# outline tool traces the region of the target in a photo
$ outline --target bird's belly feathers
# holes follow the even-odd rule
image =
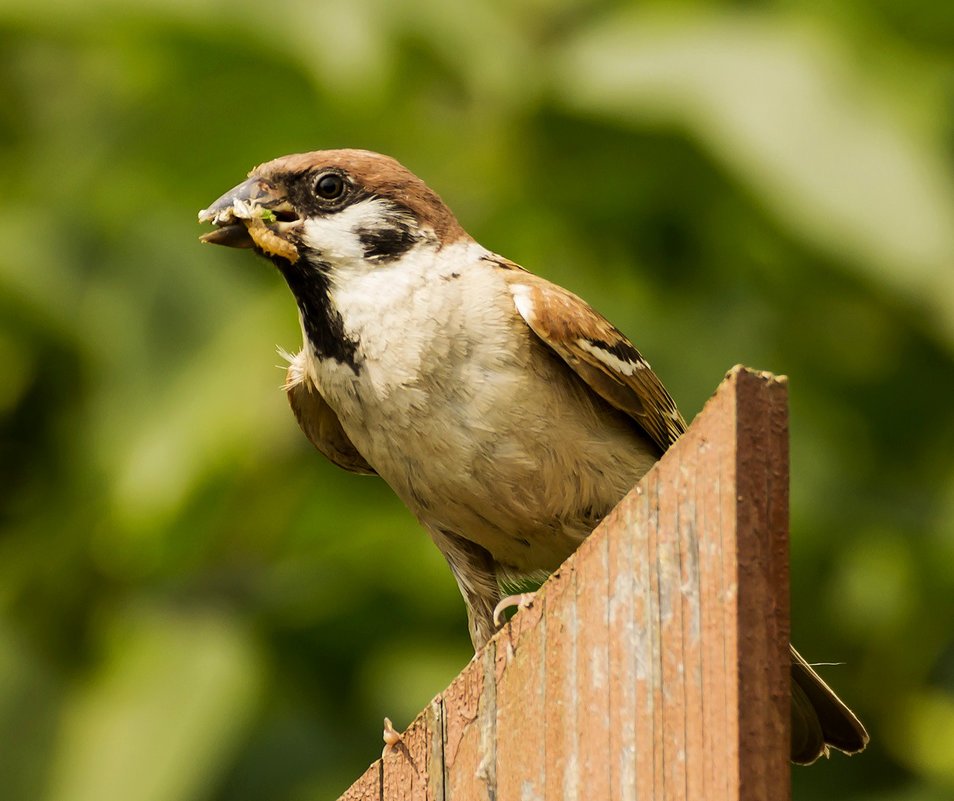
[[[365,397],[339,416],[353,444],[427,527],[456,533],[488,549],[497,562],[521,572],[556,568],[656,459],[621,417],[610,412],[609,424],[596,422],[597,414],[581,403],[582,388],[545,386],[529,388],[531,395],[546,391],[552,402],[530,407],[535,413],[515,414],[508,397],[493,390],[503,376],[498,375],[473,389],[470,401],[462,406],[457,392],[441,387],[425,392],[415,391],[406,404],[407,414],[398,418]],[[474,417],[466,411],[475,406],[485,407],[485,415]]]
[[[522,323],[505,293],[490,292],[486,298],[476,297],[477,288],[462,286],[461,302],[428,309],[411,303],[377,311],[384,335],[368,325],[357,333],[363,358],[357,373],[331,360],[314,365],[315,380],[355,447],[428,528],[458,534],[486,548],[500,565],[518,572],[555,569],[659,456],[630,420],[598,398]]]

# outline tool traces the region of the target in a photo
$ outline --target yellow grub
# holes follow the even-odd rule
[[[259,217],[254,217],[246,220],[248,233],[257,246],[268,254],[283,258],[294,264],[299,260],[299,254],[297,248],[291,243],[281,237],[275,232],[266,226],[265,222]]]

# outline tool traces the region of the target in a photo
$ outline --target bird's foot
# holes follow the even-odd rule
[[[495,607],[493,614],[494,626],[501,627],[501,617],[504,611],[512,607],[516,606],[518,611],[531,605],[535,597],[536,592],[530,592],[506,596],[500,600]]]
[[[384,726],[383,735],[383,739],[385,744],[382,753],[382,759],[403,741],[401,734],[394,729],[392,722],[388,717],[385,717],[383,722]]]

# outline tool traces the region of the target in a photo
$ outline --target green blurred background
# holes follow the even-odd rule
[[[584,296],[634,338],[691,419],[734,363],[786,373],[791,379],[793,637],[809,660],[845,662],[824,672],[868,724],[873,742],[866,755],[794,770],[795,798],[935,801],[954,794],[954,3],[901,0],[613,3],[566,0],[278,2],[163,0],[0,1],[0,406],[3,454],[0,481],[0,795],[4,801],[172,801],[335,798],[380,751],[383,714],[402,727],[470,658],[462,602],[438,552],[381,481],[344,474],[318,456],[298,430],[281,393],[276,344],[295,350],[300,339],[294,304],[276,272],[246,254],[199,246],[195,213],[264,160],[289,152],[340,146],[368,147],[395,155],[440,192],[479,241]]]

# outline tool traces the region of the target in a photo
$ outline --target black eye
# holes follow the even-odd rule
[[[316,180],[314,190],[316,195],[321,198],[327,200],[334,200],[340,198],[344,192],[345,188],[345,183],[341,176],[333,173],[329,173],[321,176]]]

